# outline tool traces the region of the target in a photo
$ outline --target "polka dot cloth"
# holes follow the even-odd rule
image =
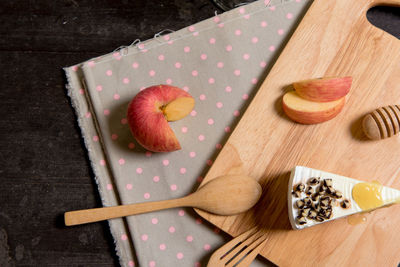
[[[182,197],[197,188],[237,123],[265,75],[265,69],[280,50],[283,42],[291,31],[297,18],[307,4],[306,0],[272,0],[266,8],[262,0],[213,17],[207,20],[131,48],[125,53],[116,52],[67,69],[71,97],[75,106],[79,107],[79,118],[98,182],[104,206],[115,205],[117,197],[125,204],[153,201]],[[122,266],[206,266],[209,254],[228,240],[223,234],[197,215],[192,209],[181,208],[127,217],[127,228],[121,220],[113,220],[110,224]],[[168,153],[153,153],[144,149],[131,135],[125,112],[129,101],[141,90],[154,84],[169,84],[182,88],[196,99],[195,109],[186,118],[169,124],[183,148],[179,151]],[[138,260],[137,264],[130,248],[130,240],[134,244]],[[86,87],[81,83],[82,78],[86,80]],[[93,126],[95,118],[98,127]],[[83,66],[84,72],[77,70]]]

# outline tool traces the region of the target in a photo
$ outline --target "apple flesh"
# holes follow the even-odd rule
[[[127,118],[132,133],[137,142],[149,151],[158,152],[168,152],[182,149],[173,131],[169,126],[168,121],[172,121],[180,119],[188,115],[194,106],[194,99],[190,94],[179,88],[168,85],[158,85],[146,88],[137,94],[131,101],[128,107]]]
[[[337,77],[327,78],[311,79],[297,82],[293,83],[293,87],[294,87],[298,95],[305,99],[312,101],[319,102],[327,102],[334,101],[340,99],[349,93],[350,88],[352,83],[352,77],[348,76],[346,77]]]
[[[301,97],[294,91],[291,91],[286,93],[283,97],[282,105],[284,111],[290,119],[303,124],[314,124],[324,122],[329,120],[335,117],[342,109],[345,103],[345,96],[337,100],[329,102],[318,102],[310,101]]]

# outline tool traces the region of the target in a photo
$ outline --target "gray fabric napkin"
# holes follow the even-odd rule
[[[259,86],[282,46],[310,2],[302,0],[282,1],[272,0],[271,2],[259,1],[235,9],[175,32],[166,31],[145,42],[136,41],[133,45],[65,69],[68,80],[68,91],[76,112],[95,175],[104,206],[170,199],[185,196],[195,190]],[[180,208],[110,220],[110,227],[122,266],[199,266],[206,263],[210,254],[226,241],[217,229],[204,222],[192,209]],[[170,84],[188,91],[196,100],[195,108],[188,117],[170,124],[182,146],[181,150],[169,153],[153,153],[145,150],[134,140],[127,125],[126,112],[128,103],[141,89],[158,84]]]

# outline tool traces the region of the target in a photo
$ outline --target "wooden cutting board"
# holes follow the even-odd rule
[[[246,174],[257,178],[263,186],[263,196],[254,209],[244,214],[228,217],[212,215],[201,211],[196,211],[204,218],[234,236],[256,224],[266,229],[269,242],[262,251],[262,255],[279,266],[397,266],[400,261],[400,205],[378,210],[366,215],[366,224],[352,225],[343,219],[298,231],[291,230],[287,214],[287,186],[290,170],[296,165],[302,165],[367,181],[378,180],[385,185],[400,189],[400,136],[377,141],[369,141],[362,132],[361,120],[364,115],[381,106],[400,103],[400,40],[371,25],[366,18],[368,8],[378,4],[400,5],[400,1],[387,1],[383,3],[372,0],[315,0],[296,30],[205,178],[203,183],[218,176],[228,174]],[[302,125],[290,121],[282,111],[281,100],[285,91],[290,90],[290,83],[305,79],[328,76],[349,76],[353,76],[353,84],[344,109],[337,117],[325,123],[314,125]]]

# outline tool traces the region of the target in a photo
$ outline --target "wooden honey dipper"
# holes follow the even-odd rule
[[[400,105],[391,105],[389,106],[381,107],[375,110],[364,117],[362,124],[364,132],[368,138],[376,140],[381,139],[387,138],[399,133],[400,129]]]

